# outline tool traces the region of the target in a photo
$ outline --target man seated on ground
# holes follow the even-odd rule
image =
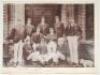
[[[66,42],[64,37],[60,37],[57,42],[58,47],[57,48],[58,52],[57,50],[59,58],[59,59],[64,60],[65,60],[65,55],[64,54],[66,53],[62,51],[65,50],[66,46],[65,48],[65,42]]]
[[[23,51],[24,49],[23,54],[25,62],[26,63],[27,63],[26,60],[27,62],[27,57],[32,51],[32,47],[30,42],[31,40],[30,41],[30,36],[28,35],[26,35],[26,38],[24,40],[24,47]]]

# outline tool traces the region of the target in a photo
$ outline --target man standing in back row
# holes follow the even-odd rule
[[[39,27],[42,34],[46,36],[48,34],[49,30],[48,27],[49,29],[49,25],[46,23],[45,16],[42,16],[41,18],[41,22],[39,23],[37,27]]]

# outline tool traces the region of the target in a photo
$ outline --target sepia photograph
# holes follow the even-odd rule
[[[56,67],[75,68],[79,67],[79,68],[83,67],[87,67],[92,68],[90,67],[95,67],[95,60],[94,45],[95,41],[94,36],[94,25],[95,27],[94,18],[94,4],[90,3],[92,4],[19,4],[10,3],[6,4],[3,4],[3,66],[6,67],[18,67],[16,66],[25,67],[51,67]]]

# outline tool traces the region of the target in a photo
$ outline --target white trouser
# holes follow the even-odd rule
[[[43,65],[46,61],[46,55],[41,55],[39,51],[34,51],[34,52],[30,54],[27,58],[27,60],[38,61],[40,61]]]
[[[33,46],[34,51],[36,51],[37,47],[41,46],[40,45],[39,43],[33,43],[32,48]]]
[[[40,56],[40,55],[39,51],[34,51],[34,52],[30,54],[27,58],[27,60],[38,61],[41,59]]]
[[[58,63],[59,56],[61,56],[62,59],[62,56],[59,52],[57,55],[57,45],[54,41],[50,41],[47,46],[48,54],[47,53],[48,57],[47,55],[47,61],[50,61],[48,60],[53,59],[53,62]]]
[[[54,41],[50,41],[47,45],[48,54],[49,53],[56,52],[57,46],[57,45]]]
[[[14,60],[15,64],[17,61],[19,64],[23,63],[23,43],[18,43],[14,44]]]
[[[62,37],[60,38],[58,38],[58,45],[61,46],[64,44],[65,39]]]
[[[65,60],[65,56],[59,51],[57,51],[57,57],[62,60]]]
[[[52,59],[54,61],[52,62],[58,63],[59,61],[59,59],[64,60],[65,60],[65,56],[61,53],[58,51],[54,52],[52,52],[47,54],[46,62],[47,61],[48,61]]]
[[[70,56],[71,62],[78,63],[79,62],[78,57],[78,42],[79,36],[69,36],[67,37],[69,48],[70,52]]]
[[[31,57],[32,60],[35,61],[40,61],[42,64],[45,63],[46,59],[46,55],[44,54],[40,54],[40,52],[36,50],[38,46],[39,47],[41,45],[42,45],[44,44],[34,43],[32,47],[33,47],[34,51],[32,54],[33,55],[28,56]]]

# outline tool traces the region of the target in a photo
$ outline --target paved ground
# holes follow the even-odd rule
[[[34,62],[28,61],[22,66],[27,67],[83,67],[80,65],[73,65],[71,64],[66,61],[62,61],[60,60],[58,64],[52,63],[52,59],[51,61],[48,62],[50,63],[45,63],[47,64],[43,65],[38,62]],[[94,46],[93,48],[93,43],[88,43],[90,44],[86,43],[81,43],[79,46],[79,59],[81,59],[81,58],[90,60],[94,61],[94,48],[93,50]],[[69,53],[68,48],[66,43],[65,47],[60,51],[65,54],[66,57],[70,56],[69,55]],[[13,64],[7,65],[8,60],[9,62],[9,57],[5,57],[4,60],[4,66],[9,66],[7,67],[12,66],[12,65]],[[6,51],[6,53],[7,53],[7,52]]]

